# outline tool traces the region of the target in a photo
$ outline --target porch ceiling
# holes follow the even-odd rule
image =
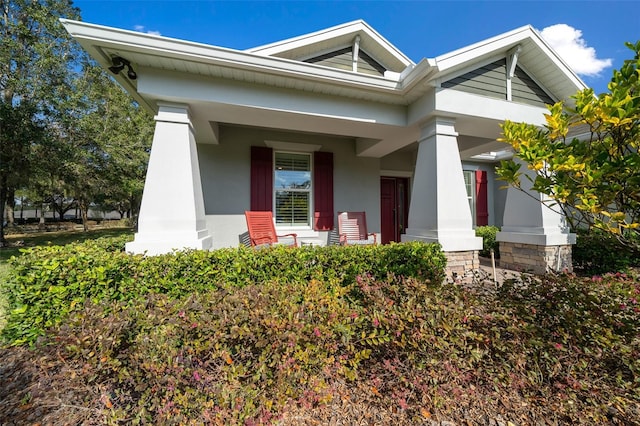
[[[218,124],[229,124],[299,132],[348,137],[360,142],[359,146],[364,147],[358,155],[373,157],[381,157],[417,141],[420,129],[416,126],[405,127],[378,123],[371,120],[346,119],[342,117],[316,114],[306,114],[291,111],[214,103],[196,102],[190,102],[189,105],[196,135],[196,140],[200,143],[217,143],[215,131]],[[364,148],[374,148],[365,152]]]
[[[198,142],[203,143],[217,143],[217,136],[215,132],[218,126],[227,124],[304,133],[323,134],[343,137],[347,140],[356,140],[356,153],[361,156],[380,158],[399,150],[410,149],[418,140],[421,128],[417,125],[402,127],[363,121],[349,121],[336,117],[309,115],[284,111],[251,108],[242,106],[205,103],[192,104],[190,108]],[[492,151],[504,150],[506,145],[495,140],[500,136],[499,122],[471,117],[460,116],[456,120],[456,128],[459,132],[458,144],[462,160],[469,160],[473,156]]]

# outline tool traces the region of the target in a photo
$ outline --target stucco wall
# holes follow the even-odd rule
[[[220,145],[198,144],[199,163],[202,182],[206,217],[208,229],[213,238],[213,248],[237,246],[243,233],[247,232],[244,211],[250,209],[250,147],[254,145],[264,146],[265,140],[294,143],[321,145],[321,151],[330,151],[334,153],[334,210],[339,211],[366,211],[368,226],[371,232],[380,232],[380,211],[379,180],[380,160],[372,158],[360,158],[355,155],[355,141],[348,138],[338,138],[321,135],[284,132],[253,128],[229,126],[221,126],[220,131]],[[303,238],[326,237],[309,229],[295,229],[296,233]]]
[[[380,159],[380,168],[384,171],[399,172],[412,174],[415,169],[416,154],[417,148],[413,150],[406,150],[392,153]]]
[[[506,182],[494,179],[493,182],[494,204],[495,211],[499,213],[496,216],[494,225],[499,227],[503,227],[503,219],[506,201],[507,192],[507,188],[500,188],[506,185]]]

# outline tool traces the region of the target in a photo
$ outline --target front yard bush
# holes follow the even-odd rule
[[[572,258],[573,266],[577,273],[585,275],[596,275],[611,272],[625,272],[631,267],[640,267],[640,254],[632,249],[623,245],[611,234],[596,230],[586,231],[580,229],[577,233],[577,240],[572,249]]]
[[[482,237],[483,241],[483,247],[479,254],[480,256],[487,257],[491,257],[491,250],[493,250],[496,258],[500,258],[499,249],[499,244],[496,240],[497,233],[500,229],[495,226],[480,226],[475,228],[475,233],[477,237]]]
[[[444,256],[439,246],[416,243],[371,247],[320,247],[191,251],[153,257],[134,256],[123,253],[125,239],[108,239],[66,246],[29,249],[12,261],[5,290],[12,308],[3,334],[8,344],[1,349],[0,424],[174,424],[285,425],[358,421],[402,426],[448,420],[461,424],[640,424],[640,276],[620,273],[583,278],[567,275],[510,279],[496,290],[493,281],[463,288],[443,282]]]
[[[356,280],[359,275],[366,274],[377,279],[385,279],[389,275],[421,278],[434,283],[441,283],[444,278],[445,257],[438,245],[418,243],[394,244],[382,246],[306,247],[295,249],[281,246],[259,250],[244,247],[205,251],[186,251],[154,257],[133,256],[124,252],[125,238],[113,239],[102,239],[63,246],[38,247],[23,250],[23,255],[11,259],[9,272],[3,291],[7,293],[9,312],[3,336],[14,344],[32,343],[49,328],[56,325],[69,314],[81,308],[86,300],[98,303],[113,301],[133,301],[144,298],[149,294],[166,294],[173,298],[183,298],[195,293],[230,287],[241,287],[275,280],[284,283],[299,283],[313,280],[347,286]]]
[[[17,418],[0,409],[0,422],[56,424],[71,421],[76,424],[216,424],[241,425],[274,424],[328,424],[374,418],[381,424],[412,425],[447,420],[460,424],[638,424],[640,420],[640,340],[638,336],[640,284],[636,276],[607,275],[594,280],[565,276],[509,282],[493,294],[468,292],[452,284],[435,285],[425,280],[388,275],[384,280],[360,273],[348,284],[335,277],[329,280],[289,281],[217,287],[178,298],[165,294],[150,293],[134,300],[83,304],[36,344],[37,351],[21,352],[23,373],[0,389],[0,399],[6,407],[16,407]],[[37,410],[37,418],[27,419],[24,414]],[[9,349],[0,353],[7,361]]]

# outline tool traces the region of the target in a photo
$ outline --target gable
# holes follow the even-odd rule
[[[503,58],[446,81],[441,84],[442,87],[490,97],[498,99],[508,99],[507,82],[507,58]],[[511,80],[511,101],[518,102],[538,106],[542,106],[554,103],[553,99],[520,67],[516,66],[515,72]]]
[[[351,60],[348,56],[347,49],[353,52],[354,46],[358,56],[358,72],[374,75],[383,75],[385,70],[400,73],[415,65],[411,60],[363,21],[359,20],[323,30],[274,43],[249,49],[246,51],[254,54],[289,59],[311,63],[315,63],[341,69],[352,70]],[[349,66],[337,64],[349,58]],[[343,58],[336,58],[342,54]],[[335,58],[334,63],[330,60]]]
[[[353,70],[353,47],[347,47],[332,52],[305,59],[304,62],[311,63],[351,71]],[[357,72],[367,74],[384,76],[386,69],[379,63],[364,51],[360,50],[359,49],[357,61]]]
[[[523,70],[517,65],[512,82],[512,97],[513,101],[536,105],[553,104],[555,103],[543,89]]]
[[[469,72],[442,83],[442,88],[450,88],[470,93],[482,95],[500,99],[506,99],[507,94],[506,87],[506,59],[502,59]]]

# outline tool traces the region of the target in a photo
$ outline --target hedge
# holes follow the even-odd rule
[[[87,300],[97,303],[109,301],[131,301],[150,294],[165,294],[175,298],[183,298],[197,292],[262,283],[271,281],[297,283],[315,281],[348,286],[361,274],[377,279],[385,279],[389,275],[420,278],[439,285],[444,279],[445,257],[439,245],[413,242],[380,246],[338,246],[291,248],[281,246],[259,250],[243,247],[204,251],[180,251],[164,255],[149,257],[124,253],[125,237],[100,239],[62,246],[39,247],[22,250],[22,256],[11,258],[8,279],[2,290],[6,293],[10,312],[3,336],[13,344],[32,343],[49,328],[57,325],[72,312],[79,310]]]

